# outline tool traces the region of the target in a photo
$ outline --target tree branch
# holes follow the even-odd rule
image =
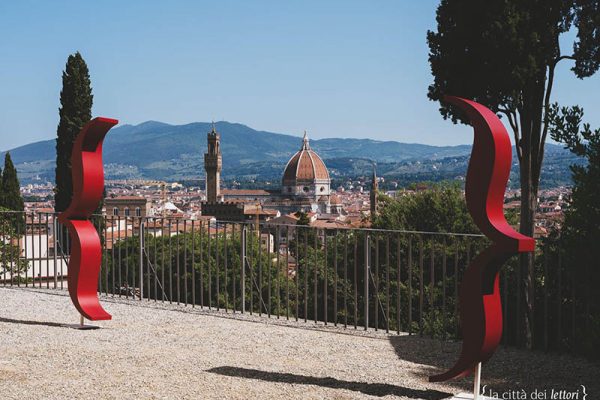
[[[507,116],[510,125],[514,135],[515,142],[515,146],[517,153],[517,155],[520,162],[522,155],[520,145],[520,134],[518,125],[516,120],[517,120],[516,112],[508,109],[500,108],[499,107],[498,111]]]
[[[554,61],[553,65],[555,66],[561,61],[565,59],[576,60],[576,58],[572,55],[564,55],[557,57]]]
[[[548,132],[549,124],[548,116],[549,112],[550,105],[550,101],[553,85],[556,63],[549,67],[548,81],[545,95],[543,108],[544,110],[543,131],[539,146],[539,154],[538,167],[540,170],[543,161],[545,144]]]

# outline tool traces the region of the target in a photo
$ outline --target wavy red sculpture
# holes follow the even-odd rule
[[[501,339],[503,326],[498,274],[501,267],[510,257],[518,253],[534,251],[535,243],[534,239],[516,232],[506,221],[503,211],[504,194],[509,176],[512,158],[512,150],[509,136],[503,124],[491,110],[476,102],[453,96],[445,96],[444,100],[462,109],[467,115],[474,130],[474,141],[466,179],[465,192],[468,210],[480,229],[493,243],[479,254],[467,267],[462,281],[459,295],[461,328],[463,336],[463,342],[461,354],[455,365],[445,373],[429,377],[429,381],[438,382],[465,376],[472,372],[478,363],[487,361],[495,351]]]
[[[97,293],[98,279],[102,257],[101,242],[96,230],[89,218],[97,208],[103,194],[104,186],[104,175],[102,159],[102,145],[104,138],[108,132],[118,121],[114,119],[99,117],[92,120],[84,126],[76,138],[73,148],[71,157],[73,185],[73,195],[69,207],[58,216],[59,221],[67,227],[71,240],[71,246],[70,259],[68,265],[68,287],[71,300],[81,315],[90,320],[107,320],[112,318],[100,305]]]

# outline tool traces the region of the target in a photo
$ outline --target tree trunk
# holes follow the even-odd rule
[[[520,170],[521,201],[520,218],[520,233],[533,238],[535,225],[535,215],[537,207],[537,200],[543,147],[540,146],[541,138],[545,75],[540,75],[538,81],[533,81],[523,95],[523,102],[524,106],[520,113],[520,121],[522,132],[521,140],[519,145],[521,149]],[[519,330],[523,333],[519,344],[531,349],[534,343],[534,304],[535,288],[534,261],[535,253],[521,253],[519,265],[522,278],[521,286],[523,291],[521,307],[523,311],[518,323],[522,324]]]
[[[523,253],[520,255],[519,266],[522,278],[522,285],[520,285],[523,291],[521,310],[523,310],[522,314],[519,318],[521,327],[520,330],[523,334],[519,344],[531,349],[533,347],[534,315],[534,252],[530,253]],[[521,204],[520,227],[520,232],[527,236],[533,237],[534,233],[534,220],[537,201],[537,189],[527,177],[525,169],[522,164],[521,169]]]

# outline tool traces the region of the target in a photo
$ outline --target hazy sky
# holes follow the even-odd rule
[[[178,124],[200,121],[221,120],[244,123],[256,129],[300,135],[305,128],[311,137],[355,137],[435,144],[463,144],[473,141],[470,127],[453,125],[439,116],[436,103],[426,100],[426,88],[432,80],[427,59],[426,30],[435,27],[435,11],[438,1],[263,0],[131,1],[0,1],[0,150],[56,136],[62,70],[69,55],[79,49],[90,67],[94,98],[93,115],[117,118],[123,123],[134,124],[149,120]],[[592,125],[600,126],[599,101],[600,75],[580,81],[573,77],[566,62],[559,68],[554,98],[566,104],[578,103],[583,106]]]

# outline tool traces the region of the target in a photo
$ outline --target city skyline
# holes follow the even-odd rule
[[[436,145],[468,144],[472,142],[472,129],[443,120],[437,111],[438,105],[426,99],[426,90],[432,80],[427,59],[426,30],[435,28],[436,1],[370,3],[354,1],[298,4],[261,1],[250,4],[239,1],[220,3],[180,1],[177,7],[156,2],[103,2],[97,5],[63,1],[55,3],[0,3],[0,39],[3,43],[4,59],[0,66],[0,84],[3,88],[0,105],[5,117],[0,119],[1,151],[55,137],[62,74],[68,54],[80,51],[90,67],[94,99],[93,114],[117,118],[125,125],[154,120],[177,125],[200,121],[223,120],[245,124],[259,130],[300,135],[305,128],[316,139],[332,137],[364,138]],[[600,90],[600,76],[577,80],[569,70],[572,65],[566,62],[558,66],[553,99],[564,105],[580,104],[587,112],[585,118],[593,127],[600,126],[600,116],[593,112],[598,104],[593,95]],[[574,36],[570,33],[564,40],[563,48],[568,48]]]
[[[0,286],[0,325],[5,378],[0,383],[3,398],[215,398],[305,399],[310,398],[412,398],[417,399],[576,398],[600,391],[600,297],[592,295],[600,283],[600,246],[600,115],[597,111],[600,79],[600,0],[555,1],[399,0],[212,0],[54,0],[0,1]]]

